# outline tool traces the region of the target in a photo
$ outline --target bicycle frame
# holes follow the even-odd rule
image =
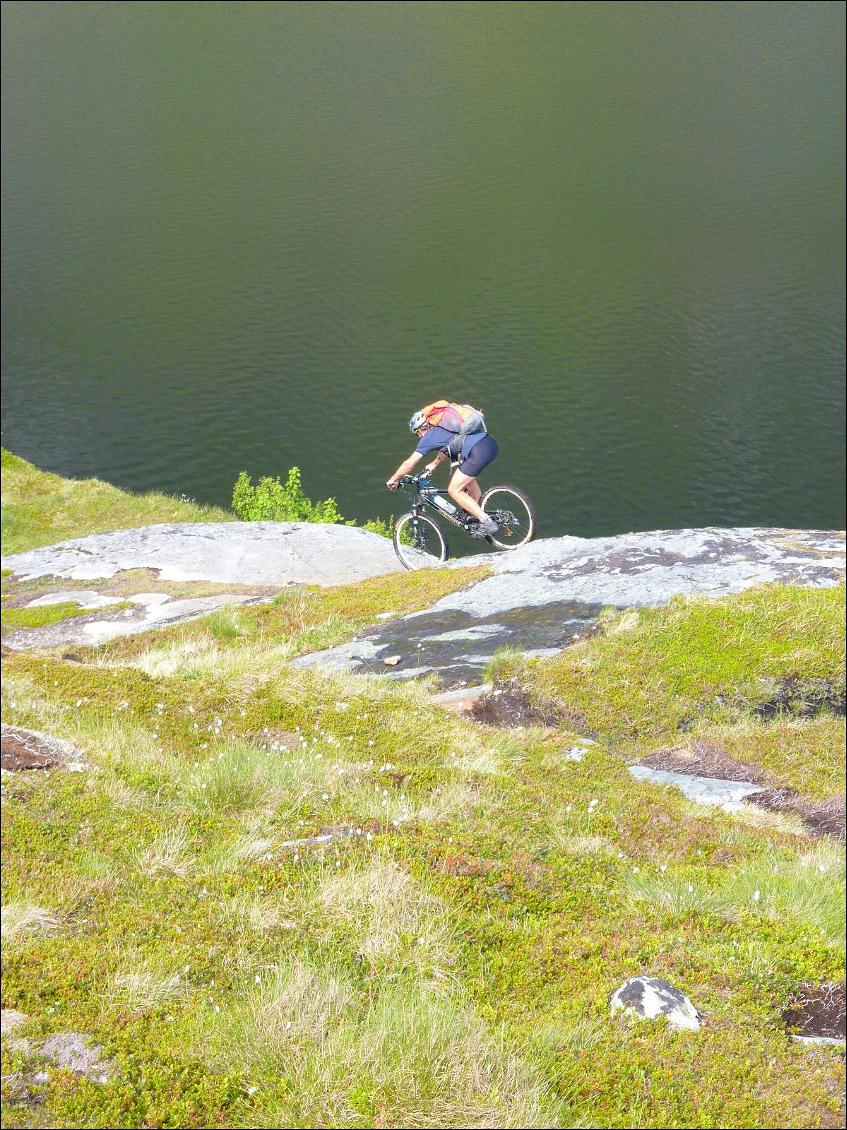
[[[455,515],[441,509],[432,499],[436,496],[450,496],[446,489],[437,488],[430,485],[431,480],[422,476],[405,476],[401,482],[410,501],[410,509],[416,514],[429,510],[436,516],[446,521],[455,527],[466,531],[475,521],[472,516],[451,501],[451,505],[456,506],[457,513]]]

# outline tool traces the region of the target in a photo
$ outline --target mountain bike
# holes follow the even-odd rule
[[[430,514],[469,534],[479,525],[479,521],[450,500],[447,490],[433,487],[428,476],[403,476],[400,482],[410,500],[411,509],[396,520],[393,533],[393,545],[401,564],[408,569],[437,565],[446,561],[449,552],[446,538],[439,525]],[[481,496],[480,504],[484,512],[498,523],[499,530],[481,540],[501,550],[513,550],[531,541],[536,531],[536,516],[532,502],[522,490],[510,484],[500,484],[489,487]]]

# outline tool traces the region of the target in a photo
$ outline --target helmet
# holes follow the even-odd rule
[[[426,425],[427,421],[423,411],[419,410],[412,415],[409,421],[409,431],[414,432],[422,428]]]

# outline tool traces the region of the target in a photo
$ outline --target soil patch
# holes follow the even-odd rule
[[[639,763],[646,767],[726,780],[750,782],[754,784],[765,783],[765,779],[761,769],[757,766],[732,758],[717,744],[694,740],[688,747],[676,747],[655,752]]]
[[[845,1020],[845,984],[825,983],[820,985],[806,984],[783,1012],[782,1019],[794,1034],[802,1036],[845,1040],[846,1029]]]
[[[262,750],[277,751],[301,749],[304,743],[302,736],[296,733],[276,728],[266,728],[262,731],[253,734],[250,742]]]
[[[69,743],[45,735],[4,724],[2,728],[2,755],[0,759],[3,769],[13,771],[36,769],[47,769],[81,758],[79,752]]]
[[[641,765],[651,769],[671,771],[700,777],[767,785],[765,775],[759,766],[732,758],[719,745],[695,740],[689,747],[677,747],[657,751],[641,761]],[[767,810],[800,816],[811,836],[832,838],[841,842],[845,842],[845,795],[836,795],[821,801],[809,800],[790,788],[766,788],[750,794],[745,800]]]
[[[845,681],[843,677],[832,679],[821,678],[804,679],[796,675],[766,683],[765,692],[768,697],[752,705],[753,712],[765,720],[784,714],[800,717],[815,717],[823,713],[830,713],[841,717],[845,716]]]
[[[749,795],[747,801],[770,811],[793,814],[801,818],[811,834],[816,837],[826,836],[845,843],[845,795],[834,796],[822,801],[807,800],[792,790],[788,789],[766,789]]]
[[[537,726],[547,727],[567,725],[574,726],[583,731],[587,724],[584,718],[569,718],[554,704],[533,700],[528,691],[515,680],[497,686],[472,705],[470,713],[474,720],[492,726],[506,728]]]

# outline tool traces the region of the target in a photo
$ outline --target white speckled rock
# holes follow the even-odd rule
[[[475,585],[470,593],[451,594],[439,600],[434,609],[461,608],[482,618],[513,608],[567,601],[631,607],[663,604],[678,594],[721,596],[770,581],[817,587],[834,585],[845,579],[845,541],[843,532],[767,528],[705,529],[663,530],[589,539],[566,537],[539,540],[510,553],[464,558],[451,566],[460,568],[485,563],[491,565],[496,575]]]
[[[108,578],[123,570],[142,568],[158,570],[162,580],[204,580],[226,583],[283,585],[295,583],[338,585],[402,570],[389,540],[359,528],[328,524],[278,522],[164,524],[94,535],[2,558],[2,566],[24,579],[50,575],[73,579]]]
[[[698,1031],[701,1025],[701,1017],[689,999],[665,980],[653,977],[637,976],[626,980],[610,999],[610,1009],[612,1014],[620,1012],[632,1020],[653,1019],[664,1016],[669,1024],[680,1029]]]

